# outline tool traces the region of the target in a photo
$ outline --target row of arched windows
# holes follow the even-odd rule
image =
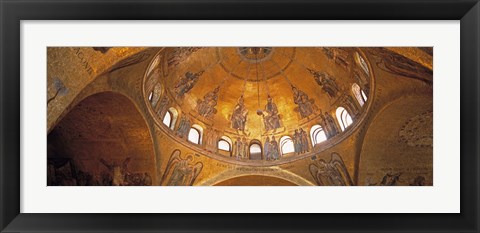
[[[339,106],[336,110],[336,118],[341,131],[345,131],[353,122],[352,118],[348,111],[343,107]],[[324,129],[319,125],[313,125],[310,130],[310,137],[312,145],[314,146],[327,140],[327,135]],[[200,145],[202,144],[203,129],[200,125],[193,124],[188,133],[187,140],[192,143]],[[284,155],[295,152],[295,146],[291,136],[284,136],[280,138],[279,143],[280,154]],[[172,107],[166,111],[162,121],[164,125],[174,130],[176,121],[178,117],[178,111]],[[232,146],[233,144],[232,140],[226,136],[222,136],[217,143],[217,149],[220,150],[231,153],[233,150]],[[366,103],[367,97],[365,93],[357,84],[352,84],[352,91],[359,105],[362,106]],[[262,154],[262,145],[256,142],[249,145],[250,158],[254,155]],[[154,95],[153,91],[149,94],[148,99],[151,101]]]

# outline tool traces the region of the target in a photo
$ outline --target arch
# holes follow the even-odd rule
[[[313,125],[310,131],[310,135],[312,143],[313,146],[327,140],[327,137],[325,132],[323,128],[319,125]]]
[[[217,144],[217,148],[220,150],[227,151],[231,153],[233,144],[230,138],[226,136],[222,136],[218,141]]]
[[[338,107],[336,111],[336,114],[337,120],[340,126],[342,131],[346,131],[344,130],[353,123],[351,116],[346,109],[342,107]]]
[[[148,93],[153,93],[153,91],[158,82],[159,82],[158,77],[159,76],[153,75],[149,75],[147,78],[145,86],[145,92]]]
[[[157,105],[160,101],[160,97],[162,96],[163,92],[163,86],[158,82],[157,82],[154,87],[152,91],[149,94],[149,100],[151,103],[153,108],[156,109],[157,109]]]
[[[151,102],[153,98],[153,91],[151,91],[148,96],[148,100]]]
[[[366,74],[369,74],[369,70],[368,65],[364,58],[357,52],[355,52],[355,60],[356,62],[362,69]]]
[[[146,74],[147,74],[148,77],[152,77],[150,75],[153,70],[158,67],[158,66],[160,62],[160,55],[156,55],[155,57],[149,66],[149,67]]]
[[[261,160],[264,158],[263,153],[262,145],[260,141],[256,140],[252,140],[249,145],[249,159],[252,160]]]
[[[291,181],[281,178],[271,176],[257,175],[246,175],[244,176],[239,176],[228,179],[220,182],[214,185],[215,186],[298,186],[298,184],[296,184]]]
[[[295,150],[293,141],[290,136],[282,136],[280,140],[280,153],[283,155],[291,153],[293,153]]]
[[[366,100],[366,95],[363,91],[358,84],[354,83],[352,85],[352,92],[356,99],[359,105],[362,106],[364,105],[367,99]]]
[[[142,176],[147,177],[144,173],[148,173],[148,185],[157,184],[156,160],[153,142],[147,123],[132,101],[124,95],[113,92],[101,92],[87,97],[74,106],[52,130],[47,137],[48,150],[47,154],[48,164],[48,173],[47,177],[49,185],[140,185],[133,176]],[[128,173],[121,180],[113,178],[110,167],[125,166]],[[65,168],[70,172],[64,174]],[[66,168],[64,164],[70,164]]]
[[[368,98],[367,97],[366,92],[365,94],[364,90],[361,90],[361,94],[364,100],[364,102],[366,102]]]
[[[173,116],[171,112],[170,111],[166,111],[165,116],[164,116],[162,121],[164,125],[165,125],[170,128],[171,127],[173,118],[172,118]]]
[[[432,118],[424,113],[433,113],[433,100],[431,94],[419,94],[403,95],[399,96],[387,104],[374,116],[363,137],[362,144],[358,153],[356,169],[355,182],[359,185],[371,185],[375,183],[380,184],[383,178],[389,171],[392,176],[399,171],[404,171],[401,176],[403,182],[399,185],[407,185],[419,176],[423,176],[426,180],[426,185],[433,185],[433,146],[421,145],[422,143],[433,142],[433,123]],[[419,127],[414,131],[401,138],[399,130],[408,129],[408,125],[416,121]],[[378,137],[386,132],[397,132],[398,137]],[[392,168],[387,171],[380,169],[384,167]],[[423,140],[417,140],[417,135],[421,135]],[[422,167],[421,171],[412,168],[418,168]],[[413,145],[408,143],[418,143],[418,145]],[[386,150],[389,154],[384,154]]]
[[[188,136],[188,140],[193,143],[200,145],[202,144],[203,136],[203,129],[200,125],[196,124],[193,124],[190,129]]]
[[[177,110],[173,107],[170,107],[167,111],[171,113],[171,122],[169,128],[172,130],[176,129],[175,128],[176,122],[178,118],[179,114]]]
[[[256,175],[263,176],[274,177],[286,180],[299,186],[316,186],[313,182],[305,178],[290,171],[282,169],[278,167],[271,167],[272,171],[268,173],[264,171],[260,170],[253,170],[248,172],[248,174],[239,174],[237,170],[227,170],[214,176],[204,180],[200,180],[196,185],[203,186],[212,186],[217,185],[222,182],[233,178],[242,176],[247,175]]]

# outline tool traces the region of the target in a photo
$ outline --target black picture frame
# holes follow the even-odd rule
[[[479,105],[480,5],[478,0],[337,0],[317,1],[303,0],[196,0],[142,0],[138,1],[104,0],[0,0],[0,13],[1,21],[0,32],[1,70],[0,87],[0,228],[1,232],[184,232],[369,232],[377,231],[398,232],[479,232],[479,123]],[[161,20],[182,19],[201,20],[346,20],[461,20],[461,163],[461,213],[457,214],[254,214],[32,214],[20,213],[20,94],[20,20],[151,20]]]

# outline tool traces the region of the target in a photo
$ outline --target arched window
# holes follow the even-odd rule
[[[158,83],[154,86],[154,88],[152,92],[152,96],[149,95],[149,100],[154,108],[155,108],[158,103],[163,92],[162,84]]]
[[[147,76],[149,76],[152,71],[159,65],[160,57],[160,55],[157,55],[153,61],[150,65],[147,72]]]
[[[232,143],[231,139],[225,136],[222,136],[218,142],[217,146],[219,150],[222,150],[230,152],[232,147]]]
[[[198,144],[200,144],[200,133],[197,129],[193,128],[190,128],[190,130],[188,136],[188,140],[193,143]]]
[[[188,135],[188,140],[193,143],[198,144],[202,144],[202,139],[203,129],[201,126],[194,124],[191,128]]]
[[[170,118],[171,116],[171,121],[169,127],[172,130],[174,130],[177,118],[178,118],[178,112],[175,108],[171,107],[170,107],[167,112],[169,112],[171,114]],[[165,121],[165,118],[164,119]]]
[[[313,125],[310,131],[311,141],[312,139],[312,145],[315,145],[327,140],[327,138],[325,132],[321,126],[319,125]]]
[[[292,137],[287,136],[283,136],[280,140],[280,142],[281,154],[284,155],[288,153],[290,153],[294,152],[294,144],[291,138]]]
[[[361,89],[361,94],[364,100],[365,103],[367,101],[367,97],[366,93],[362,90]]]
[[[262,148],[259,142],[254,142],[250,145],[249,150],[250,160],[261,160],[262,158]]]
[[[149,93],[148,99],[151,103],[153,97],[153,91]]]
[[[361,90],[360,86],[358,84],[354,83],[353,85],[352,83],[352,91],[357,101],[360,105],[361,106],[363,106],[367,99],[366,100],[366,95],[363,90]]]
[[[165,114],[164,118],[163,119],[163,124],[170,128],[172,123],[172,113],[169,111],[168,110]]]
[[[158,82],[158,77],[153,75],[149,75],[147,80],[145,84],[145,91],[149,96],[152,92],[153,94],[153,91]],[[150,98],[149,99],[150,101]]]
[[[355,55],[355,59],[357,63],[363,70],[366,74],[369,74],[369,69],[367,64],[365,60],[360,54],[356,52]]]
[[[349,126],[353,123],[352,119],[350,115],[345,108],[341,107],[338,107],[336,111],[336,116],[339,123],[342,131],[343,131]]]

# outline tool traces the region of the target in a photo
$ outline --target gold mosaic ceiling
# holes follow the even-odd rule
[[[348,99],[352,99],[352,85],[355,83],[368,93],[370,88],[371,75],[369,65],[361,49],[355,48],[267,47],[210,47],[198,48],[186,47],[184,48],[167,48],[161,51],[147,75],[145,83],[145,94],[147,101],[151,101],[154,90],[152,83],[161,82],[162,88],[158,92],[166,93],[169,99],[169,106],[175,107],[183,115],[188,115],[192,122],[231,135],[238,135],[262,141],[265,135],[282,135],[304,126],[311,126],[313,121],[318,121],[321,114],[327,113],[334,116],[336,108],[342,105]],[[278,121],[274,120],[272,125],[266,127],[265,119],[268,115],[268,95],[278,110]],[[232,122],[238,112],[244,115],[244,128]],[[239,106],[242,95],[244,104],[242,111],[235,111]],[[298,101],[308,104],[307,110]]]

